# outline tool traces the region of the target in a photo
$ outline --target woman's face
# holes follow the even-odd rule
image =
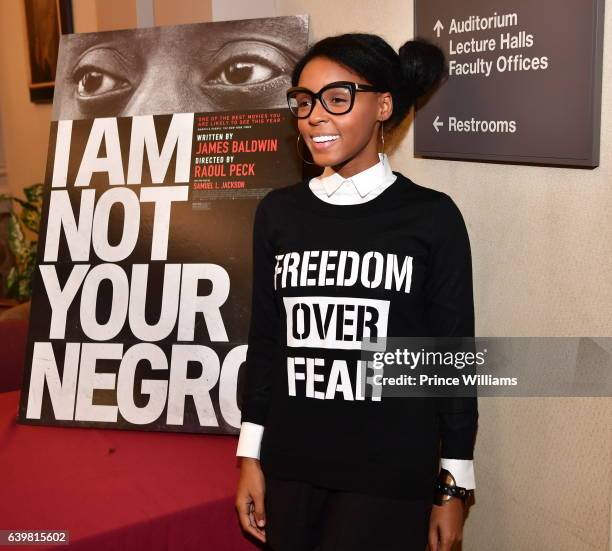
[[[356,92],[353,108],[347,113],[339,115],[327,112],[320,102],[316,101],[309,117],[298,120],[298,128],[303,140],[307,145],[316,164],[320,166],[330,166],[345,177],[349,177],[379,162],[377,151],[379,128],[378,121],[385,120],[391,115],[391,95],[387,92]],[[324,86],[335,81],[346,81],[369,84],[364,78],[339,63],[324,57],[318,57],[309,61],[302,70],[298,84],[316,93]],[[337,137],[332,141],[317,144],[313,138],[324,135]]]

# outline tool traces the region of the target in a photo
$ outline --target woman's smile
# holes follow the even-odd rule
[[[336,134],[325,134],[323,135],[317,135],[311,136],[311,143],[315,150],[322,151],[330,149],[336,143],[340,140],[340,136]]]

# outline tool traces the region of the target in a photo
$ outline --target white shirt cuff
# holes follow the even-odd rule
[[[236,456],[251,457],[259,459],[261,441],[263,434],[264,427],[265,426],[249,422],[242,422],[236,454]]]
[[[455,479],[456,485],[468,489],[475,489],[475,480],[473,460],[453,459],[441,458],[441,463],[440,467],[449,471]]]

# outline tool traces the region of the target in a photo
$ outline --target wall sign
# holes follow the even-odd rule
[[[592,167],[599,166],[599,157],[604,10],[604,0],[541,0],[537,2],[522,0],[463,0],[459,2],[447,2],[443,0],[415,0],[415,35],[428,39],[442,48],[448,58],[448,77],[434,94],[419,101],[415,120],[415,155],[430,157]]]

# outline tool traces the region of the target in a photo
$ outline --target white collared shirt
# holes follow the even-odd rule
[[[363,171],[356,174],[349,178],[345,178],[328,166],[321,176],[313,178],[309,181],[309,186],[315,195],[326,202],[338,205],[364,203],[377,196],[396,180],[397,176],[393,173],[389,164],[387,155],[379,153],[379,162]]]
[[[393,173],[388,161],[387,154],[379,153],[380,162],[346,179],[329,167],[325,169],[322,175],[311,179],[308,185],[315,195],[325,202],[340,205],[363,203],[371,200],[381,193],[396,180],[397,176]],[[261,441],[263,434],[264,426],[249,422],[242,422],[236,456],[259,458]],[[475,480],[473,460],[442,458],[440,467],[448,470],[453,476],[457,485],[469,489],[475,489]]]

